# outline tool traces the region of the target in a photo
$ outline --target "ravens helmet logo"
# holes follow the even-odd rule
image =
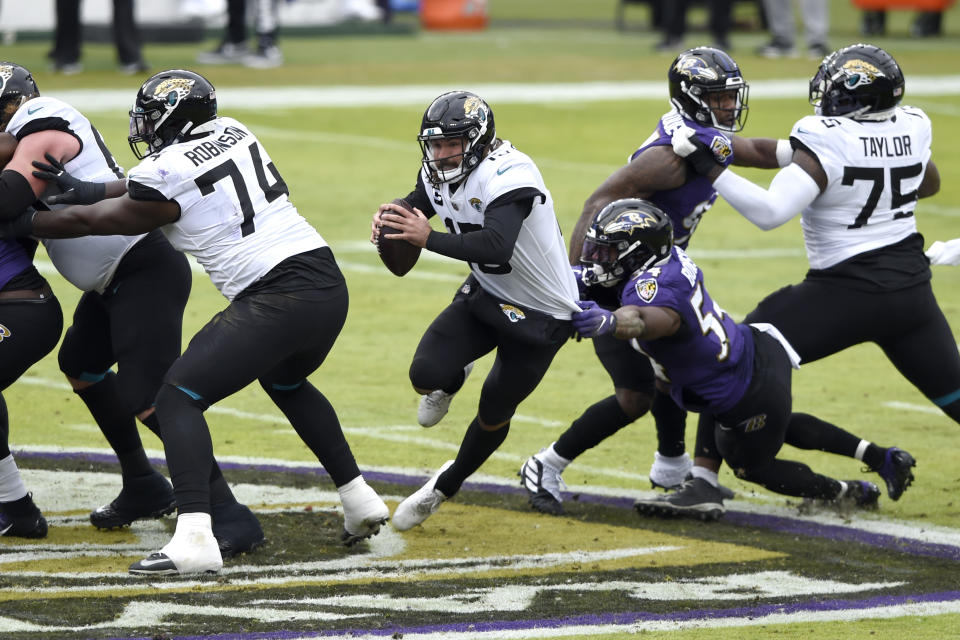
[[[844,77],[843,81],[847,88],[852,89],[859,86],[872,84],[878,77],[885,77],[882,71],[875,66],[861,59],[855,59],[847,61],[843,64],[840,70]]]
[[[717,80],[719,76],[716,70],[710,67],[701,57],[688,56],[679,58],[675,66],[675,71],[680,74],[689,77],[691,80],[695,78],[710,81]]]
[[[0,341],[11,336],[12,334],[10,330],[6,327],[4,325],[0,325]]]
[[[615,233],[623,231],[628,233],[637,228],[644,229],[652,227],[657,223],[657,219],[652,215],[646,212],[640,211],[628,211],[619,216],[610,224],[604,228],[604,233],[609,235]]]

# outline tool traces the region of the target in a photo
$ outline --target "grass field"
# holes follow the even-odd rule
[[[103,439],[80,403],[66,388],[52,353],[5,393],[11,418],[11,442],[39,505],[51,519],[51,537],[37,543],[0,541],[0,638],[156,637],[299,638],[325,635],[418,638],[643,637],[647,638],[956,638],[960,617],[956,576],[960,554],[960,466],[955,425],[896,373],[876,347],[867,344],[805,367],[794,376],[794,404],[880,444],[902,446],[918,458],[917,482],[898,503],[883,499],[876,514],[800,516],[785,500],[721,473],[721,480],[739,493],[718,524],[639,519],[629,506],[644,491],[656,440],[647,417],[579,458],[564,475],[570,490],[567,518],[551,518],[528,512],[514,475],[524,459],[552,441],[587,405],[611,393],[609,381],[587,343],[570,342],[514,421],[509,438],[465,490],[423,526],[402,535],[390,530],[350,552],[335,545],[339,525],[332,484],[259,388],[247,388],[208,412],[215,449],[239,495],[261,515],[270,545],[232,563],[215,579],[145,583],[125,576],[127,563],[163,542],[174,521],[138,524],[128,531],[101,535],[85,524],[85,512],[116,494],[119,480]],[[492,102],[499,133],[536,159],[552,192],[562,229],[569,233],[587,195],[641,143],[666,107],[665,73],[672,56],[652,53],[655,33],[612,30],[613,0],[494,1],[491,28],[483,32],[289,38],[282,42],[287,64],[270,72],[193,66],[196,45],[147,46],[146,56],[154,67],[194,67],[221,89],[220,113],[240,118],[260,137],[291,190],[291,199],[332,245],[347,278],[352,300],[348,323],[330,359],[311,379],[336,406],[362,469],[393,506],[456,452],[492,358],[483,358],[441,424],[428,432],[415,425],[416,402],[405,373],[420,335],[466,274],[463,264],[423,256],[416,270],[401,280],[388,273],[367,241],[370,217],[378,204],[408,192],[420,166],[415,134],[424,106],[445,88],[485,88],[503,98]],[[897,56],[907,76],[906,103],[924,108],[935,123],[934,155],[944,181],[939,195],[918,205],[917,221],[928,242],[960,236],[959,92],[960,12],[946,15],[946,35],[937,39],[910,39],[908,12],[891,13],[890,37],[874,40]],[[706,216],[690,249],[719,304],[739,318],[770,291],[801,279],[807,267],[798,220],[765,234],[720,202]],[[767,38],[757,30],[732,33],[735,57],[754,88],[745,136],[785,137],[794,121],[809,112],[805,84],[818,63],[809,59],[764,60],[751,52]],[[45,73],[45,43],[26,42],[1,48],[0,55],[35,70],[42,92],[80,101],[90,89],[134,94],[141,79],[116,75],[110,46],[87,45],[84,75],[61,77]],[[123,166],[135,164],[126,144],[127,108],[106,97],[85,108]],[[197,274],[185,321],[187,339],[226,303],[203,274]],[[382,90],[374,100],[356,98],[340,106],[302,106],[290,89],[328,90],[333,87]],[[960,327],[960,269],[936,266],[933,286],[950,323]],[[789,455],[835,477],[873,479],[851,460],[792,450]],[[856,11],[844,2],[834,2],[832,46],[858,41]],[[648,96],[628,99],[605,97],[598,81],[615,88],[654,81]],[[80,295],[57,275],[47,274],[67,314]],[[582,91],[582,99],[561,98],[559,83]],[[742,174],[765,184],[773,174],[743,170]],[[771,82],[783,80],[798,93],[786,96]],[[737,19],[746,24],[756,16],[738,6]],[[159,456],[159,443],[147,433],[143,441]],[[517,98],[519,89],[533,87],[534,98]],[[281,106],[259,107],[273,94]],[[706,35],[694,29],[689,45]]]

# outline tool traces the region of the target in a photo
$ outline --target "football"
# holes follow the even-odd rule
[[[398,276],[403,276],[415,265],[419,257],[421,249],[404,240],[385,240],[384,237],[401,232],[399,230],[384,223],[380,228],[380,235],[377,246],[379,256],[386,267],[394,274]],[[413,208],[405,199],[394,199],[391,203],[399,205],[405,209],[412,212]]]

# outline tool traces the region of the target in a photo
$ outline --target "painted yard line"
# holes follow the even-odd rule
[[[230,108],[225,111],[260,110],[265,108],[356,107],[421,107],[449,88],[441,85],[401,85],[397,86],[337,86],[319,87],[301,86],[275,87],[263,92],[262,87],[224,87],[217,90],[219,103]],[[587,103],[612,100],[651,101],[667,101],[667,88],[662,81],[642,82],[524,83],[481,84],[462,87],[480,94],[493,104]],[[63,90],[49,94],[69,103],[84,112],[128,110],[134,94],[130,89],[82,90]],[[809,79],[751,81],[750,99],[803,98],[808,92]],[[960,76],[911,76],[909,92],[911,97],[960,95]]]
[[[960,531],[919,522],[899,521],[858,513],[855,519],[847,520],[824,514],[801,516],[786,508],[751,504],[739,501],[737,505],[745,510],[727,510],[726,518],[751,526],[771,528],[831,539],[840,538],[908,553],[960,560]],[[218,457],[222,468],[267,471],[281,471],[309,475],[327,475],[319,464],[250,458]],[[75,459],[115,463],[113,452],[70,449],[46,446],[13,451],[18,458]],[[485,481],[486,477],[476,473],[464,486],[462,490],[525,495],[525,490],[510,481],[497,478],[495,482]],[[426,476],[415,473],[364,469],[364,476],[367,480],[420,487]],[[617,508],[632,509],[634,498],[622,496],[630,492],[623,490],[613,490],[619,497],[601,494],[591,487],[591,493],[579,493],[579,501],[603,504]]]
[[[894,401],[882,402],[882,406],[894,409],[917,412],[938,416],[949,419],[951,419],[939,409],[932,405],[921,405],[910,403]],[[960,348],[960,343],[958,343],[958,348]]]
[[[532,620],[503,620],[409,627],[392,626],[374,631],[359,628],[330,631],[299,632],[295,631],[252,632],[197,636],[177,636],[182,640],[303,640],[330,637],[349,637],[355,640],[379,640],[386,637],[402,637],[406,640],[520,640],[608,634],[630,634],[681,630],[749,627],[803,623],[846,622],[863,620],[960,614],[960,592],[883,596],[857,600],[818,600],[792,604],[772,604],[720,609],[708,609],[662,614],[639,611]],[[158,626],[167,611],[175,618],[178,613],[232,616],[243,613],[224,607],[203,608],[194,606],[144,602],[130,604],[122,617],[134,626],[144,619]],[[52,629],[1,617],[0,624],[17,631],[38,631]],[[321,619],[322,613],[295,615],[297,611],[281,608],[266,610],[267,615],[287,614],[286,619]],[[108,627],[120,620],[89,627],[56,628],[63,631]],[[354,617],[346,613],[343,618]]]

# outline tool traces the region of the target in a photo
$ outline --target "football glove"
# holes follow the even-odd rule
[[[960,264],[960,238],[945,242],[941,241],[935,241],[926,252],[926,254],[932,265],[950,265],[954,266]]]
[[[572,319],[573,328],[580,338],[594,338],[599,336],[612,334],[616,329],[616,316],[611,312],[602,308],[594,301],[579,301],[578,304],[583,311],[573,314]]]
[[[722,164],[718,163],[713,153],[707,145],[697,138],[694,130],[686,126],[681,126],[672,134],[671,143],[675,153],[686,160],[696,173],[706,176],[717,167],[723,168]]]
[[[46,197],[46,203],[50,205],[63,204],[92,204],[105,198],[105,184],[80,180],[65,171],[64,165],[48,153],[44,153],[45,157],[49,164],[34,160],[32,164],[37,170],[32,172],[35,177],[48,181],[53,182],[61,189],[62,193]]]

